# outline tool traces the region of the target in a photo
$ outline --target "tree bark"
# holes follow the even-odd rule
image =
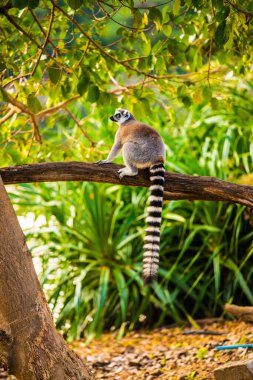
[[[18,380],[90,380],[94,378],[84,365],[82,361],[67,345],[54,326],[52,316],[39,283],[33,264],[31,256],[26,244],[24,235],[0,177],[0,366],[8,367],[11,374],[15,375]]]
[[[253,306],[239,306],[232,304],[225,304],[224,309],[227,313],[234,315],[241,320],[249,322],[253,322]]]
[[[55,162],[53,163],[44,163],[29,165],[24,165],[0,169],[0,174],[5,184],[37,182],[68,181],[85,181],[102,182],[134,186],[149,187],[150,183],[148,170],[140,170],[138,177],[124,177],[121,181],[118,176],[117,171],[121,166],[113,164],[99,165],[94,163],[76,162]],[[164,199],[184,199],[193,200],[220,201],[238,203],[253,208],[253,187],[227,182],[214,177],[193,176],[167,172],[165,175],[165,194]]]
[[[214,369],[214,374],[215,380],[253,380],[253,360],[248,360],[250,361],[233,362],[220,367],[215,370]]]

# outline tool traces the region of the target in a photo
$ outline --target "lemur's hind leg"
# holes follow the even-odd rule
[[[124,168],[118,170],[119,176],[120,179],[124,177],[125,176],[135,176],[139,173],[138,172],[137,168],[136,168],[132,166],[130,167],[128,166]]]
[[[136,144],[132,143],[127,143],[123,145],[122,153],[123,157],[126,167],[121,169],[118,171],[120,179],[124,177],[125,176],[134,176],[138,174],[138,170],[136,166],[135,165],[135,161],[134,152],[137,149]]]

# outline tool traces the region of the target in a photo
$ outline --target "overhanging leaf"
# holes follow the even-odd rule
[[[20,9],[22,9],[26,7],[27,5],[28,7],[28,0],[12,0],[12,3],[13,7]]]
[[[33,9],[39,6],[39,1],[41,0],[28,0],[27,3],[28,3],[28,7],[32,9]]]
[[[88,94],[88,100],[92,103],[96,102],[98,100],[100,92],[99,93],[99,89],[96,85],[92,85],[89,87]]]
[[[29,108],[33,113],[37,113],[42,110],[42,106],[39,100],[36,96],[35,93],[32,93],[28,95],[27,100],[27,105]]]
[[[89,83],[89,78],[85,75],[83,75],[79,80],[78,84],[77,85],[77,90],[78,92],[81,96],[87,91]]]
[[[53,84],[57,84],[59,81],[61,77],[62,73],[62,71],[59,66],[55,63],[49,67],[48,70],[48,75],[50,80]]]
[[[81,0],[67,0],[68,5],[73,9],[76,10],[81,7],[81,6],[83,3],[83,1]]]

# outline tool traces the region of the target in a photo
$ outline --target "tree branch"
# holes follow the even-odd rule
[[[49,42],[49,39],[51,31],[54,18],[54,5],[52,5],[51,13],[50,18],[49,25],[47,31],[47,32],[43,45],[40,50],[38,58],[34,67],[32,71],[32,76],[34,75],[39,64],[42,54],[44,51],[48,42]]]
[[[117,171],[121,166],[113,164],[99,165],[94,163],[76,162],[55,162],[53,163],[44,163],[3,168],[0,169],[0,174],[5,184],[40,182],[69,181],[83,181],[100,182],[118,184],[129,186],[148,187],[150,186],[149,174],[147,170],[140,170],[138,177],[124,177],[121,181],[118,176]],[[227,182],[214,177],[193,176],[167,172],[165,174],[165,195],[164,199],[172,199],[176,200],[183,199],[191,200],[220,201],[242,204],[253,209],[253,187]]]
[[[82,96],[78,95],[76,95],[71,98],[58,104],[57,105],[47,109],[43,110],[36,114],[37,117],[42,118],[55,113],[62,109],[65,109],[66,106],[73,101],[80,98]]]
[[[15,114],[15,111],[12,107],[7,113],[7,114],[0,119],[0,125],[7,121],[9,119]]]
[[[66,107],[65,106],[65,110],[75,123],[90,143],[93,148],[96,144],[96,142],[94,141],[83,127],[81,123],[71,111]]]
[[[48,38],[47,35],[48,33],[45,32],[36,14],[33,10],[34,9],[29,8],[29,10],[33,17],[39,27],[45,38],[47,38],[49,43],[53,46],[52,47],[58,51],[58,48],[50,38],[48,34]]]
[[[11,96],[8,92],[3,89],[2,90],[6,98],[7,102],[11,104],[15,107],[19,109],[20,111],[25,113],[30,116],[32,125],[33,126],[34,134],[35,139],[40,143],[42,142],[37,121],[37,117],[36,116],[26,105],[19,101],[15,98]]]

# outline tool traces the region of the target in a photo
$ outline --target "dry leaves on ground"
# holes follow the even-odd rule
[[[253,343],[253,327],[251,323],[240,322],[225,321],[202,325],[199,330],[221,333],[223,335],[183,335],[183,329],[177,328],[162,328],[152,331],[131,332],[119,341],[116,340],[116,335],[112,333],[104,334],[100,340],[94,340],[87,346],[84,341],[73,342],[72,348],[86,361],[87,365],[93,369],[97,379],[124,380],[149,380],[158,379],[165,380],[208,379],[213,379],[212,371],[219,366],[231,361],[236,361],[246,359],[253,358],[253,352],[248,349],[241,349],[221,351],[214,350],[217,345],[230,345],[242,343]]]

